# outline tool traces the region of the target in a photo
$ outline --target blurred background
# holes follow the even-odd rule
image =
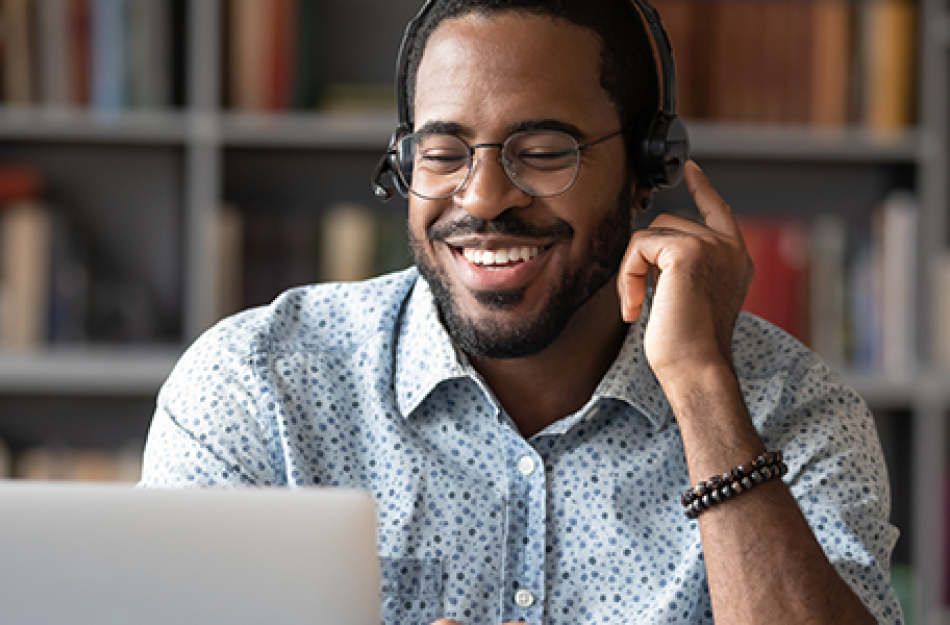
[[[357,279],[409,266],[404,237],[405,201],[380,206],[371,194],[369,176],[395,125],[392,73],[403,28],[421,5],[421,0],[0,0],[0,478],[136,481],[157,391],[183,349],[215,321],[238,310],[266,303],[286,287],[317,281]],[[946,586],[946,421],[950,403],[950,268],[948,233],[950,0],[655,0],[672,38],[679,74],[679,110],[691,128],[695,156],[739,216],[758,270],[745,307],[786,329],[838,367],[870,404],[879,426],[892,484],[894,521],[902,530],[892,571],[911,623],[950,623]],[[682,189],[657,196],[655,210],[690,213],[691,201]]]

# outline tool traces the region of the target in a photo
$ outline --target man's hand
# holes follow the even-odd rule
[[[731,366],[731,344],[734,327],[753,274],[753,268],[738,225],[728,207],[696,164],[690,160],[686,167],[686,182],[705,224],[700,224],[670,215],[661,215],[646,229],[635,232],[622,262],[618,284],[624,319],[629,322],[637,318],[645,295],[651,267],[658,271],[652,314],[646,330],[644,345],[647,357],[658,378],[685,372],[690,367],[724,363]]]

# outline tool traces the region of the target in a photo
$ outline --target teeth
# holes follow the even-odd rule
[[[485,266],[498,266],[520,261],[525,262],[529,261],[536,257],[541,251],[541,247],[523,247],[521,248],[516,248],[496,250],[484,250],[468,248],[463,248],[463,254],[466,259],[473,264]]]

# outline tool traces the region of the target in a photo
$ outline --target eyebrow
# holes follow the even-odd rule
[[[556,130],[568,133],[581,142],[587,135],[579,128],[571,123],[555,119],[533,119],[520,121],[508,126],[507,130],[510,135],[516,132],[535,130]],[[433,120],[425,123],[414,132],[421,133],[432,133],[457,135],[470,137],[475,134],[471,127],[455,122]]]
[[[573,124],[563,121],[555,119],[537,119],[535,120],[527,120],[515,123],[508,128],[509,133],[513,133],[521,131],[538,130],[555,130],[564,132],[571,135],[576,139],[581,140],[585,138],[585,133],[579,128]]]

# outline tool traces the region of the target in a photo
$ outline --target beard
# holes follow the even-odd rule
[[[447,273],[429,256],[423,242],[409,228],[409,241],[415,264],[430,287],[441,319],[450,336],[463,351],[476,358],[510,359],[527,357],[541,352],[554,342],[567,326],[577,311],[616,275],[633,231],[630,209],[630,187],[625,184],[615,208],[607,213],[591,234],[586,259],[563,272],[539,314],[512,322],[503,322],[492,319],[477,320],[468,315],[453,296]],[[575,231],[563,220],[554,226],[540,228],[524,223],[514,210],[507,210],[492,221],[487,221],[468,216],[449,224],[432,225],[426,235],[429,241],[440,241],[453,234],[494,233],[542,238],[552,237],[556,240],[571,240]],[[477,302],[489,310],[498,311],[512,310],[524,300],[526,287],[508,290],[471,292]]]

